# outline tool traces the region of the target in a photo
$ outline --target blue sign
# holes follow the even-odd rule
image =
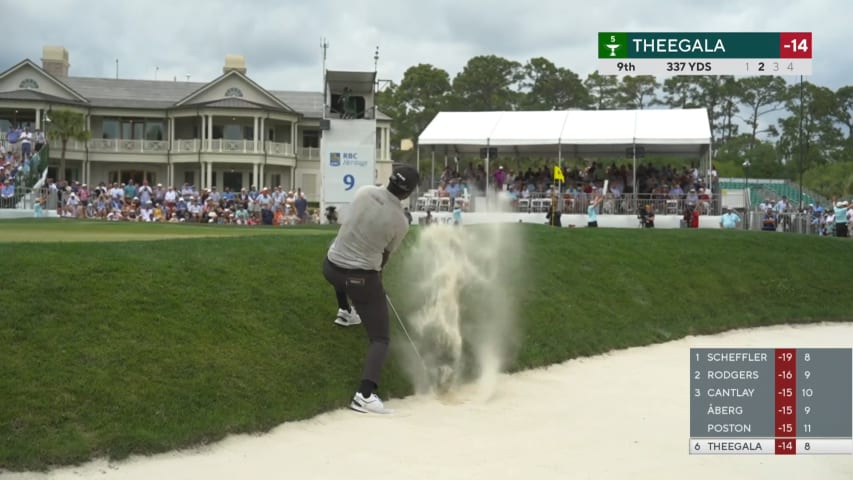
[[[336,152],[334,153],[330,153],[330,166],[336,167],[341,165],[341,154]]]

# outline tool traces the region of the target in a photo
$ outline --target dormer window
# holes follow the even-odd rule
[[[38,83],[33,79],[31,78],[27,78],[23,80],[19,83],[19,88],[24,89],[38,89],[39,87]]]
[[[227,97],[243,97],[243,93],[239,88],[235,87],[231,87],[226,90],[225,95]]]

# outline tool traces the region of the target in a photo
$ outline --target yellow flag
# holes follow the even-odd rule
[[[565,182],[565,179],[562,171],[560,167],[555,165],[554,169],[554,173],[553,175],[554,181]]]

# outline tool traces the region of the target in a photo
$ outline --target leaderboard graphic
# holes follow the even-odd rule
[[[849,348],[691,348],[690,356],[690,454],[800,455],[819,454],[853,454],[853,349]]]
[[[637,33],[613,32],[598,32],[598,63],[600,73],[610,75],[644,75],[663,76],[686,75],[734,75],[749,76],[812,75],[813,44],[811,32],[777,32],[663,33],[659,32]]]

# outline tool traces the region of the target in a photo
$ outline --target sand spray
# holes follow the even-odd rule
[[[403,273],[407,292],[406,313],[401,312],[426,366],[422,367],[410,347],[398,346],[407,358],[405,365],[419,394],[434,393],[446,396],[473,387],[477,396],[486,399],[494,393],[499,373],[513,360],[519,339],[519,326],[516,299],[518,290],[525,288],[523,253],[519,240],[522,226],[504,223],[472,226],[432,225],[423,229],[407,256]]]

